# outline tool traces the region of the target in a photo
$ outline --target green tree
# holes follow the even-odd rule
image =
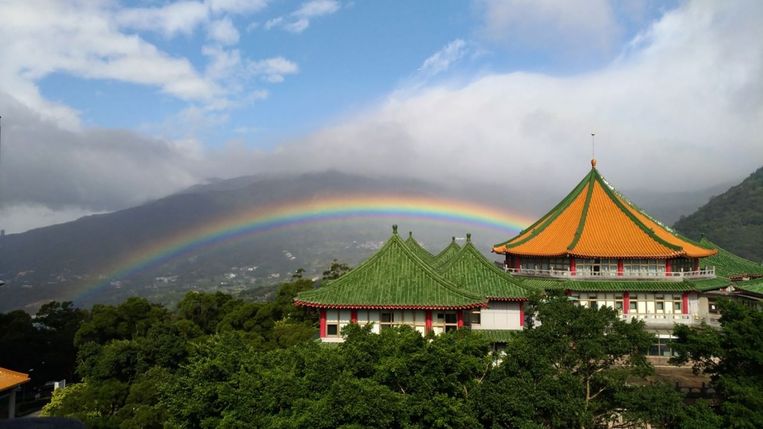
[[[322,280],[330,280],[335,279],[339,277],[345,273],[350,271],[352,269],[348,264],[340,262],[336,259],[333,259],[329,269],[322,273]]]
[[[674,334],[677,338],[672,345],[677,354],[671,361],[676,364],[692,363],[696,371],[703,371],[711,375],[711,383],[721,400],[719,410],[723,420],[723,427],[734,428],[763,428],[763,329],[763,312],[732,301],[723,301],[718,304],[722,314],[720,321],[721,330],[715,329],[703,324],[697,328],[684,325],[676,325]]]

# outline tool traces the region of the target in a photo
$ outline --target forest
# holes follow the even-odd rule
[[[716,395],[708,400],[693,400],[653,376],[654,370],[645,355],[653,339],[641,322],[625,322],[610,308],[590,309],[575,305],[563,296],[534,297],[531,301],[529,324],[498,351],[479,332],[464,330],[427,338],[407,327],[385,329],[378,336],[364,326],[348,325],[344,344],[327,345],[317,342],[317,314],[291,305],[295,293],[315,286],[297,273],[291,282],[282,284],[271,302],[252,302],[221,293],[190,293],[173,309],[133,297],[118,305],[95,305],[89,310],[77,309],[69,303],[48,303],[33,317],[21,311],[0,314],[0,363],[9,368],[30,369],[34,385],[66,377],[68,386],[55,392],[42,415],[73,417],[93,428],[237,428],[250,427],[303,428],[415,427],[428,428],[496,427],[519,428],[563,428],[638,427],[647,423],[658,428],[763,428],[763,313],[732,302],[722,303],[721,328],[676,326],[673,364],[693,364],[695,371],[709,374]]]

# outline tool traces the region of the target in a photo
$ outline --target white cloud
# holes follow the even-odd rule
[[[256,76],[259,76],[263,79],[272,83],[278,83],[283,81],[285,75],[294,74],[298,73],[298,68],[297,64],[282,57],[276,57],[263,60],[250,62],[248,66],[249,72]]]
[[[516,50],[528,52],[548,50],[568,55],[589,55],[606,53],[614,48],[613,43],[617,41],[620,28],[609,0],[586,0],[573,2],[552,0],[477,0],[482,8],[484,20],[482,34],[491,40]]]
[[[172,37],[180,34],[189,35],[200,25],[208,20],[209,10],[205,3],[193,1],[180,1],[159,7],[147,8],[126,8],[119,11],[116,15],[116,20],[118,24],[124,27],[140,30],[158,31],[167,37]]]
[[[759,144],[763,128],[763,42],[763,4],[754,1],[737,3],[692,1],[669,13],[644,32],[628,52],[604,68],[585,74],[561,77],[537,73],[512,73],[484,75],[461,87],[433,86],[415,91],[395,92],[383,104],[279,149],[263,168],[299,171],[317,171],[334,168],[357,173],[410,176],[437,180],[498,182],[540,195],[552,191],[558,194],[576,182],[586,172],[590,155],[590,130],[598,130],[597,155],[601,171],[619,188],[681,191],[702,188],[739,179],[763,164],[763,145]]]
[[[294,33],[301,33],[309,27],[311,19],[332,14],[338,11],[341,7],[339,2],[335,0],[311,0],[302,4],[297,10],[286,16],[282,16],[271,19],[265,23],[264,28],[267,30],[277,27],[283,28],[285,30]]]
[[[224,45],[230,45],[238,43],[239,39],[239,33],[229,17],[221,19],[212,21],[208,26],[208,37],[209,39],[220,43]]]
[[[214,13],[227,13],[242,14],[251,13],[259,11],[267,6],[268,2],[267,0],[207,0],[206,3],[211,11]]]
[[[436,75],[445,71],[450,68],[450,66],[461,59],[466,54],[466,42],[460,38],[452,41],[435,53],[426,59],[418,70],[419,74],[426,78]]]

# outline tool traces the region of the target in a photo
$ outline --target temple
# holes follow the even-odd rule
[[[374,332],[393,326],[408,325],[425,335],[431,333],[437,334],[465,327],[482,331],[492,338],[505,338],[510,331],[521,329],[524,323],[524,303],[527,299],[526,291],[518,285],[510,275],[485,258],[473,245],[469,235],[463,248],[457,245],[454,237],[444,250],[435,256],[422,247],[411,235],[404,241],[398,236],[397,227],[393,225],[393,234],[377,253],[348,273],[313,290],[300,293],[295,300],[296,305],[317,308],[320,313],[320,339],[326,342],[342,341],[341,330],[350,323],[371,324]]]
[[[529,293],[559,291],[583,307],[613,307],[625,320],[640,319],[657,337],[651,355],[668,356],[672,353],[669,345],[674,324],[718,323],[719,316],[715,302],[720,297],[740,298],[760,307],[763,302],[763,266],[731,254],[705,239],[695,243],[649,216],[612,187],[600,174],[593,159],[591,169],[565,198],[537,221],[514,237],[492,247],[492,253],[504,255],[502,262],[492,263],[473,245],[469,233],[463,246],[458,245],[455,238],[439,253],[433,254],[415,240],[412,233],[403,241],[394,226],[392,236],[376,254],[348,273],[315,289],[300,293],[295,304],[320,309],[320,339],[327,342],[342,341],[341,329],[349,323],[371,324],[374,333],[391,326],[408,325],[425,334],[468,328],[488,336],[496,344],[505,343],[512,332],[525,326],[525,304]]]

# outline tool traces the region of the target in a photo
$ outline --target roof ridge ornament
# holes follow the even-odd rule
[[[471,233],[467,232],[466,235],[466,242],[469,243],[471,242]]]
[[[392,226],[393,233],[394,235],[398,235],[398,225],[394,224]]]
[[[592,139],[591,140],[592,152],[592,156],[591,163],[592,169],[595,169],[596,167],[597,162],[595,158],[595,137],[596,133],[592,131],[591,135]]]
[[[454,236],[452,236],[452,243],[455,243],[456,239],[456,237]]]

